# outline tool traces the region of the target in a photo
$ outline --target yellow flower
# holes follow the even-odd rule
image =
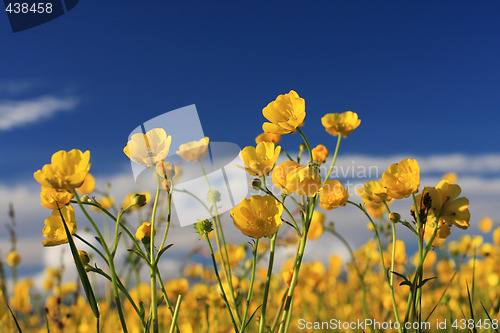
[[[41,205],[49,209],[56,209],[61,208],[70,202],[73,197],[73,194],[65,190],[61,190],[53,188],[49,186],[41,185],[41,191],[40,195],[41,199]]]
[[[245,235],[254,238],[258,238],[267,237],[276,233],[282,222],[281,217],[283,210],[283,206],[271,196],[265,196],[254,195],[250,199],[244,198],[235,208],[230,211],[235,226]]]
[[[74,149],[68,152],[62,150],[53,154],[51,160],[51,164],[46,164],[42,169],[35,172],[34,177],[40,184],[57,189],[71,192],[76,188],[80,187],[84,181],[90,168],[91,164],[89,163],[90,155],[89,151],[82,153],[80,150]]]
[[[457,179],[457,174],[453,172],[452,172],[445,174],[442,178],[443,180],[447,180],[450,184],[452,184],[456,183]]]
[[[363,199],[362,201],[367,211],[372,217],[376,219],[381,218],[384,213],[386,212],[386,208],[384,204],[383,203],[379,203],[372,201]],[[371,231],[374,231],[371,228],[373,227],[371,223],[369,223],[368,226]]]
[[[173,300],[177,300],[178,295],[183,295],[187,294],[189,287],[189,283],[187,279],[183,278],[178,278],[180,279],[172,279],[165,283],[165,289],[169,298]]]
[[[147,192],[130,192],[125,198],[121,205],[121,209],[124,209],[131,205],[133,200],[137,201],[137,199],[141,197],[138,196],[144,196],[145,200],[144,204],[141,206],[134,206],[129,209],[129,211],[144,207],[151,199],[151,194]]]
[[[348,137],[353,130],[359,126],[361,121],[356,113],[349,111],[342,113],[332,113],[324,115],[321,120],[324,127],[327,132],[335,136],[340,135],[344,137]]]
[[[246,258],[246,250],[244,246],[233,244],[228,244],[227,247],[227,251],[229,263],[230,268],[232,269],[236,267],[240,262]],[[216,261],[220,264],[221,252],[217,251],[215,255]],[[225,254],[227,252],[223,251],[222,252],[222,256],[223,260],[225,263],[227,262]]]
[[[300,164],[294,161],[285,161],[274,168],[272,175],[272,179],[273,183],[277,188],[285,190],[287,181],[287,177],[291,171],[295,169],[296,168],[300,167]]]
[[[63,244],[68,242],[65,230],[61,216],[58,210],[53,210],[52,215],[46,219],[44,223],[45,227],[43,229],[43,235],[47,240],[43,241],[42,244],[44,246],[53,246]],[[67,226],[71,234],[75,234],[77,230],[77,226],[75,218],[75,213],[72,206],[68,205],[61,208],[60,210]]]
[[[295,193],[299,195],[305,195],[309,197],[313,197],[320,190],[321,186],[321,179],[318,168],[314,166],[299,166],[291,171],[286,177],[286,188],[287,192],[291,192]]]
[[[488,233],[492,230],[493,224],[493,223],[492,219],[488,217],[485,217],[481,219],[479,223],[479,229],[484,233]]]
[[[30,297],[30,291],[33,284],[32,279],[26,279],[18,282],[14,287],[13,296],[10,301],[10,305],[12,309],[23,313],[28,313],[32,311],[32,307]]]
[[[500,227],[499,227],[495,229],[492,236],[493,241],[497,244],[500,244]]]
[[[463,197],[458,198],[461,192],[460,186],[456,184],[451,184],[444,180],[437,184],[436,191],[431,192],[432,206],[435,215],[441,214],[440,223],[446,223],[451,226],[452,224],[462,229],[466,229],[469,227],[470,213],[468,209],[469,201],[467,198]]]
[[[396,240],[395,259],[395,264],[396,266],[400,265],[404,265],[406,262],[407,257],[406,256],[406,252],[405,243],[401,240]],[[385,266],[390,268],[391,264],[391,260],[393,243],[391,241],[387,247],[387,251],[385,251],[384,256]]]
[[[383,174],[379,182],[383,186],[387,188],[387,192],[390,197],[396,199],[401,199],[409,196],[418,191],[420,179],[420,170],[416,160],[405,159],[400,162],[392,164]]]
[[[161,128],[155,128],[145,133],[147,134],[139,133],[133,134],[130,141],[128,141],[127,145],[123,150],[126,155],[133,161],[146,167],[149,168],[167,157],[169,151],[172,137],[166,134],[165,130]]]
[[[77,191],[82,195],[91,193],[95,188],[95,178],[89,173],[88,173],[83,183],[80,187],[77,188]]]
[[[318,145],[314,148],[312,149],[313,161],[319,163],[324,163],[329,155],[329,152],[325,146],[320,144],[321,145]]]
[[[308,233],[307,238],[307,239],[312,240],[314,240],[318,238],[323,234],[324,230],[324,224],[326,217],[326,215],[322,212],[318,211],[314,211]]]
[[[209,138],[205,137],[197,141],[193,141],[180,145],[179,149],[176,153],[180,156],[186,161],[195,162],[207,155],[208,151],[209,142]]]
[[[151,236],[151,223],[149,222],[143,222],[141,226],[140,225],[136,231],[135,238],[140,241],[144,241],[143,240],[146,236],[150,238]],[[153,235],[156,235],[156,231],[155,229],[155,234]]]
[[[256,148],[252,146],[245,147],[240,153],[240,157],[243,161],[247,167],[244,169],[249,173],[254,176],[260,177],[264,175],[267,176],[272,170],[282,148],[279,146],[275,148],[275,144],[271,142],[262,142],[258,144]]]
[[[101,199],[96,199],[97,203],[100,204],[103,209],[107,210],[111,208],[114,203],[114,199],[108,196],[106,196]],[[99,211],[99,209],[93,206],[89,206],[93,209],[97,211]]]
[[[268,104],[263,110],[263,114],[266,119],[270,121],[270,123],[264,123],[262,127],[265,133],[281,134],[294,133],[297,127],[302,126],[306,114],[305,111],[305,100],[299,97],[299,96],[295,91],[291,90],[288,94],[278,96],[275,101]]]
[[[385,201],[391,200],[390,199],[387,192],[387,188],[383,187],[380,182],[372,180],[367,182],[363,187],[357,190],[357,191],[360,196],[365,202],[370,201],[376,203],[382,203]]]
[[[18,252],[17,250],[12,250],[14,251],[9,252],[6,258],[6,261],[9,266],[14,266],[18,265],[21,261],[21,257]]]
[[[258,135],[255,140],[256,144],[260,143],[261,142],[272,142],[275,144],[276,144],[280,141],[281,137],[281,134],[263,133],[259,135]]]
[[[438,230],[435,238],[432,245],[436,247],[444,243],[445,239],[449,236],[451,232],[449,224],[440,221],[439,226],[440,226]],[[424,236],[425,242],[429,243],[433,234],[435,230],[435,217],[430,216],[428,219],[425,226]]]
[[[345,206],[349,197],[348,189],[345,189],[341,182],[337,180],[327,180],[320,191],[320,205],[323,209],[327,210],[331,210],[336,208],[340,206]]]

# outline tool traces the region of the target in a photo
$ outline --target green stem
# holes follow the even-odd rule
[[[271,236],[270,243],[270,255],[266,280],[263,300],[262,309],[259,328],[259,333],[263,333],[264,332],[266,317],[266,313],[268,297],[273,267],[274,263],[275,247],[276,243],[277,233]]]
[[[157,188],[154,202],[153,207],[151,223],[151,231],[149,252],[150,258],[151,292],[151,309],[153,328],[153,333],[159,333],[158,313],[157,308],[157,281],[155,265],[155,259],[154,244],[156,215],[160,193],[161,188],[160,185],[160,180],[158,175],[156,175],[157,184]]]
[[[297,131],[301,136],[308,150],[309,155],[310,159],[310,161],[314,161],[313,160],[312,150],[310,145],[305,135],[299,127],[297,127]]]
[[[182,301],[182,295],[179,295],[177,301],[174,313],[172,320],[172,323],[170,329],[170,333],[173,333],[177,325],[177,320],[181,303]]]
[[[244,330],[246,326],[246,321],[248,314],[249,307],[253,291],[253,287],[255,278],[256,271],[257,255],[257,251],[258,247],[259,239],[256,239],[252,252],[253,256],[252,263],[252,270],[250,283],[248,292],[247,297],[245,310],[244,315],[242,321],[241,327],[239,332],[242,333]]]
[[[334,165],[335,165],[339,150],[341,139],[342,137],[339,133],[338,137],[335,151],[333,159],[328,172],[326,176],[323,181],[323,185],[329,178],[333,169]]]

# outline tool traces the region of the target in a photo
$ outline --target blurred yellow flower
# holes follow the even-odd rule
[[[287,181],[287,177],[290,173],[290,172],[296,168],[300,167],[300,164],[294,161],[285,161],[274,168],[272,175],[272,179],[273,183],[277,188],[285,190],[286,188]]]
[[[62,150],[53,154],[51,160],[51,164],[46,164],[42,169],[35,172],[34,177],[40,184],[57,189],[71,192],[76,188],[80,187],[84,181],[90,168],[91,164],[89,163],[90,155],[89,151],[82,153],[80,150],[74,149],[68,152]]]
[[[12,250],[14,251],[9,252],[6,258],[6,261],[9,266],[14,266],[18,265],[21,261],[21,257],[18,252],[17,250]]]
[[[452,172],[448,173],[447,172],[444,176],[443,174],[442,180],[446,180],[451,184],[452,184],[456,183],[457,179],[458,178],[456,173]]]
[[[319,144],[314,148],[312,149],[313,161],[319,163],[324,163],[329,155],[329,152],[327,148],[323,145]]]
[[[70,202],[73,197],[73,194],[65,190],[56,189],[49,186],[42,185],[41,188],[41,194],[40,192],[41,202],[42,206],[52,210],[56,209],[61,208]]]
[[[391,200],[387,192],[387,188],[381,185],[380,182],[372,180],[365,183],[363,187],[357,190],[357,192],[364,201],[370,201],[376,203],[382,203],[385,201]]]
[[[479,222],[479,229],[484,233],[488,233],[492,230],[493,224],[493,222],[491,218],[487,217],[483,217]]]
[[[258,135],[255,140],[256,144],[260,143],[261,142],[272,142],[275,144],[277,144],[281,139],[281,134],[265,133],[261,133],[263,134]]]
[[[372,217],[376,219],[381,218],[384,213],[386,212],[386,208],[384,204],[383,203],[379,203],[372,201],[363,199],[362,201],[367,211]],[[368,223],[368,226],[369,230],[373,231],[373,227],[371,223]]]
[[[26,279],[18,282],[14,287],[13,296],[10,300],[10,305],[13,310],[23,313],[28,313],[32,311],[32,307],[30,297],[30,292],[33,282],[31,279]]]
[[[249,146],[245,147],[240,153],[240,157],[243,161],[246,166],[245,170],[251,175],[260,177],[269,175],[272,170],[281,150],[280,145],[275,148],[275,144],[271,142],[262,142],[258,144],[257,143],[257,147]]]
[[[309,197],[315,196],[319,191],[321,187],[321,179],[318,167],[312,166],[300,166],[291,170],[286,177],[286,189],[288,193],[292,192],[301,195],[305,195]]]
[[[333,113],[327,114],[321,118],[322,123],[326,131],[334,136],[341,135],[344,137],[348,137],[353,130],[359,126],[361,121],[358,117],[357,113],[351,111],[347,111],[343,113]]]
[[[305,111],[305,100],[298,95],[295,91],[291,90],[288,94],[278,96],[275,101],[268,104],[263,110],[263,114],[266,119],[270,121],[270,123],[264,123],[262,127],[265,133],[281,134],[294,133],[297,127],[302,126],[306,114]]]
[[[231,210],[231,216],[236,227],[245,235],[254,238],[268,237],[276,233],[282,222],[281,217],[283,210],[283,206],[271,196],[265,196],[254,195],[250,199],[244,198],[235,208]]]
[[[500,244],[500,227],[499,227],[495,229],[492,236],[493,240],[496,244]]]
[[[192,264],[186,267],[183,272],[186,277],[191,278],[198,278],[202,276],[203,272],[203,268],[202,264],[198,263],[194,264]]]
[[[209,138],[205,137],[197,141],[193,141],[186,143],[180,145],[179,149],[176,153],[180,156],[186,161],[195,162],[208,154]]]
[[[79,193],[82,195],[91,193],[95,188],[95,178],[89,173],[87,173],[87,176],[86,176],[84,181],[81,186],[77,188],[78,193]]]
[[[327,210],[331,210],[339,207],[340,206],[345,206],[349,197],[348,191],[339,180],[327,180],[320,191],[320,205],[323,209]]]
[[[170,300],[176,300],[179,295],[185,295],[188,291],[189,287],[189,283],[187,279],[183,278],[178,278],[180,279],[172,279],[166,282],[165,285],[165,289]]]
[[[395,259],[395,266],[401,265],[405,265],[407,257],[406,256],[406,252],[405,243],[401,240],[396,240]],[[387,251],[385,251],[384,255],[384,259],[386,267],[390,267],[391,266],[391,262],[392,248],[393,244],[391,241],[387,247]]]
[[[167,157],[170,148],[172,137],[167,135],[164,129],[160,128],[154,128],[144,134],[142,133],[137,133],[132,135],[126,146],[123,150],[126,155],[133,161],[146,167],[149,168]]]
[[[324,224],[326,217],[326,215],[322,212],[314,210],[312,218],[307,237],[307,239],[312,240],[314,240],[318,238],[323,234],[324,230]]]
[[[97,203],[101,205],[102,208],[106,210],[110,209],[113,205],[114,203],[114,199],[108,196],[105,196],[105,197],[98,199],[96,199]],[[99,209],[93,206],[89,206],[93,209],[97,211],[99,210]]]
[[[405,159],[400,162],[392,164],[383,174],[379,182],[383,186],[387,188],[387,192],[390,197],[396,199],[401,199],[409,196],[412,194],[417,192],[420,184],[420,171],[419,166],[416,160]]]
[[[150,238],[151,236],[151,223],[149,222],[143,222],[137,229],[136,231],[135,238],[140,241],[144,241],[143,240],[146,236]],[[153,235],[156,235],[156,231],[155,229],[155,234]]]
[[[246,258],[246,250],[244,246],[233,244],[227,244],[227,252],[229,261],[229,265],[231,269],[235,268],[242,260]],[[217,251],[215,256],[216,260],[216,261],[220,263],[221,252]],[[227,262],[225,254],[225,251],[222,251],[222,257],[225,263],[226,262]]]
[[[45,219],[43,231],[43,235],[47,240],[43,241],[42,244],[44,246],[53,246],[63,244],[68,242],[68,241],[61,216],[62,215],[67,226],[71,234],[75,234],[77,230],[77,226],[75,218],[75,213],[71,204],[60,208],[61,214],[60,214],[58,210],[53,210],[51,216]]]

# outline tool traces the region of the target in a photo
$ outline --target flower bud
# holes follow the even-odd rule
[[[81,197],[81,202],[86,203],[92,202],[91,201],[88,195],[86,194]]]
[[[393,224],[394,222],[394,224],[399,222],[401,217],[400,214],[393,212],[392,211],[389,215],[389,219]]]
[[[260,189],[262,185],[262,183],[260,179],[258,178],[256,178],[251,181],[251,187],[256,190],[260,190]]]
[[[213,189],[209,191],[207,195],[207,199],[211,204],[215,206],[217,202],[221,201],[221,195],[219,191]]]
[[[6,260],[7,264],[10,266],[14,266],[18,265],[21,261],[21,257],[17,251],[18,250],[13,250],[7,255]]]
[[[211,221],[207,219],[203,220],[201,220],[195,223],[194,225],[196,232],[203,236],[206,234],[210,233],[213,230]]]
[[[299,153],[300,153],[304,152],[307,148],[307,146],[303,143],[299,145]]]
[[[141,193],[136,193],[131,197],[130,202],[130,203],[136,207],[142,207],[146,205],[148,201],[146,195]]]
[[[87,252],[82,250],[79,250],[78,253],[84,266],[88,264],[90,262],[90,258]]]

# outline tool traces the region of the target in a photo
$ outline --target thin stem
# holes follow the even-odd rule
[[[305,135],[299,127],[297,127],[297,131],[301,136],[308,150],[310,161],[314,161],[313,160],[312,150],[310,145]]]
[[[157,285],[156,270],[154,266],[155,260],[154,246],[155,226],[156,215],[160,193],[160,189],[161,190],[159,177],[160,176],[156,175],[157,184],[157,188],[154,202],[153,207],[151,223],[151,231],[149,252],[150,258],[151,292],[151,308],[153,328],[153,333],[158,333],[159,331],[158,315],[157,306]]]
[[[178,297],[174,313],[172,320],[172,323],[170,329],[170,333],[173,333],[177,324],[176,324],[182,299],[183,296],[180,294]]]
[[[277,233],[271,236],[270,243],[270,255],[266,280],[263,300],[262,309],[259,328],[259,333],[263,333],[264,332],[266,316],[267,303],[272,273],[274,262],[274,258],[276,241]]]
[[[242,333],[244,330],[246,325],[246,321],[248,314],[249,307],[253,291],[253,287],[255,278],[256,271],[257,255],[257,251],[258,247],[259,239],[256,239],[255,243],[252,250],[253,257],[252,262],[252,270],[250,283],[248,292],[247,297],[245,310],[244,315],[242,321],[241,328],[239,332]]]
[[[339,150],[341,139],[342,137],[340,133],[338,136],[335,152],[328,172],[326,176],[323,181],[323,185],[329,178],[333,169],[334,165],[335,165]]]

